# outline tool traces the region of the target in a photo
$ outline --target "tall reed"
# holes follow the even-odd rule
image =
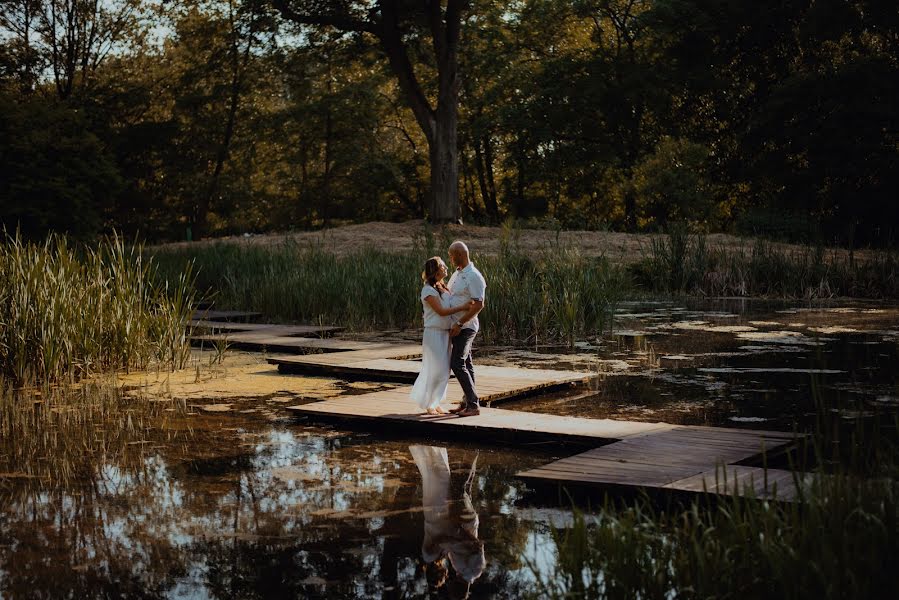
[[[103,370],[144,368],[154,361],[181,368],[189,355],[188,325],[194,301],[193,281],[189,264],[177,275],[165,280],[157,279],[153,262],[144,258],[140,246],[128,246],[118,236],[103,240],[94,248],[70,246],[65,237],[52,236],[42,244],[25,243],[18,236],[8,237],[0,246],[0,374],[15,385],[77,379]]]
[[[659,503],[644,497],[628,506],[606,502],[595,518],[589,519],[577,509],[571,529],[552,531],[559,565],[552,573],[533,568],[539,582],[539,597],[548,598],[880,598],[892,597],[899,554],[899,443],[896,437],[899,416],[890,413],[858,418],[848,422],[816,395],[818,419],[808,441],[802,444],[794,463],[794,482],[800,490],[799,503],[776,503],[739,495],[713,498],[701,496],[684,507],[676,504],[663,511]],[[798,472],[814,467],[811,475]]]
[[[899,545],[897,518],[899,487],[893,479],[862,480],[841,476],[817,479],[806,494],[806,503],[787,506],[770,504],[754,500],[728,498],[709,508],[696,503],[683,512],[663,512],[645,501],[625,510],[605,509],[597,520],[591,523],[577,510],[572,529],[553,531],[559,557],[558,566],[552,573],[537,571],[540,591],[535,596],[546,598],[848,598],[870,599],[892,597]]]
[[[188,263],[196,266],[198,289],[224,307],[260,311],[267,319],[337,324],[359,331],[421,326],[422,309],[418,294],[422,284],[420,276],[425,259],[436,254],[445,255],[449,240],[444,236],[440,240],[428,229],[417,240],[414,250],[398,253],[368,248],[351,249],[339,255],[324,251],[318,246],[289,242],[273,246],[220,244],[174,249],[155,249],[153,256],[167,276],[175,278]],[[536,341],[563,341],[572,344],[577,337],[600,333],[608,326],[613,305],[622,294],[623,278],[621,271],[604,260],[582,257],[574,248],[558,243],[546,248],[538,259],[530,259],[511,241],[498,256],[473,255],[473,260],[487,278],[487,306],[481,314],[482,340],[493,343],[522,343]]]
[[[691,235],[684,227],[673,227],[666,236],[652,239],[642,259],[630,269],[637,284],[657,292],[711,296],[749,296],[811,299],[838,296],[873,298],[899,298],[899,257],[888,251],[872,252],[870,257],[862,260],[827,252],[822,246],[809,246],[788,251],[759,238],[750,249],[710,248],[704,235]]]

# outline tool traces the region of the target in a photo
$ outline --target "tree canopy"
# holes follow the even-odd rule
[[[0,8],[0,222],[36,238],[53,229],[88,237],[114,228],[155,240],[317,227],[348,221],[420,218],[490,222],[513,218],[551,226],[653,231],[684,220],[696,228],[855,244],[895,244],[898,219],[899,18],[892,3],[881,0],[802,0],[794,2],[719,0],[572,0],[375,2],[276,0],[2,0]]]

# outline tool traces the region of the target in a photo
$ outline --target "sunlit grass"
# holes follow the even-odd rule
[[[181,368],[189,355],[187,329],[195,297],[190,265],[186,265],[178,274],[164,281],[156,278],[154,263],[143,256],[140,246],[128,246],[118,237],[103,240],[95,247],[72,247],[64,237],[52,236],[43,244],[26,243],[17,237],[8,237],[0,246],[0,375],[16,385],[38,382],[71,381],[96,373],[120,369],[142,369],[155,362]]]

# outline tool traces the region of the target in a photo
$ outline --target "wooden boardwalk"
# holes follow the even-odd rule
[[[516,474],[532,483],[609,488],[633,487],[691,493],[737,494],[788,501],[796,500],[807,475],[762,468],[748,464],[787,450],[795,445],[795,435],[780,432],[580,418],[483,407],[476,417],[422,415],[410,398],[411,385],[393,389],[361,395],[346,396],[287,408],[294,414],[345,424],[437,435],[458,435],[470,439],[480,438],[495,442],[555,442],[587,444],[593,449]],[[234,318],[250,319],[256,314],[225,311],[200,312],[191,325],[207,332],[191,336],[195,343],[214,343],[225,339],[230,346],[292,353],[268,359],[280,372],[412,382],[421,370],[421,345],[325,338],[342,328],[226,322]],[[591,373],[507,367],[475,366],[476,384],[481,400],[487,404],[567,385],[587,382],[595,376]],[[451,378],[447,403],[461,402],[463,395],[460,386]]]
[[[341,352],[330,354],[276,357],[268,359],[269,363],[277,365],[280,372],[326,374],[400,382],[413,382],[421,370],[421,362],[408,359],[420,357],[421,345],[393,345],[389,347],[368,349],[351,352]],[[550,370],[474,365],[478,389],[499,385],[511,391],[520,390],[520,395],[534,390],[585,382],[593,377],[591,373]]]
[[[667,429],[672,426],[662,423],[647,423],[579,418],[482,407],[481,414],[475,417],[433,416],[422,414],[409,397],[411,386],[403,386],[395,389],[360,395],[346,396],[287,408],[291,413],[312,417],[318,420],[385,428],[395,432],[402,429],[423,433],[461,435],[467,438],[523,442],[546,441],[600,444],[654,431]],[[518,392],[518,388],[511,390],[506,386],[479,381],[477,387],[483,400],[487,401]],[[451,380],[447,402],[456,402],[462,400],[462,391],[455,382]]]
[[[613,487],[642,487],[686,492],[751,493],[760,498],[777,498],[781,500],[793,500],[797,492],[791,472],[735,464],[743,461],[760,459],[763,454],[770,456],[792,447],[795,438],[792,433],[704,427],[673,426],[668,429],[631,437],[532,469],[519,473],[519,477],[539,483],[555,482],[567,485]]]
[[[254,333],[275,336],[302,336],[321,337],[343,331],[344,327],[332,326],[304,325],[285,325],[262,323],[216,321],[201,319],[192,319],[189,324],[196,330],[208,331],[208,335],[218,335],[229,339],[237,333],[244,334]]]
[[[202,308],[194,311],[194,318],[210,321],[246,321],[255,319],[261,316],[260,312],[225,310],[215,310],[207,308]]]
[[[569,442],[599,446],[588,451],[519,473],[518,477],[537,483],[609,488],[636,487],[671,491],[751,494],[757,497],[789,501],[795,499],[797,492],[791,472],[734,464],[749,461],[760,462],[763,455],[770,456],[786,451],[796,443],[792,433],[581,418],[486,408],[476,417],[434,416],[421,414],[409,397],[410,387],[404,387],[368,394],[342,397],[288,408],[292,413],[325,421],[427,435],[461,436],[467,439],[485,439],[492,442]],[[529,385],[519,377],[513,381],[492,378],[485,374],[478,378],[478,389],[484,401],[516,397]],[[459,401],[462,397],[461,389],[452,380],[447,401]]]
[[[195,343],[215,343],[219,341],[226,341],[229,347],[251,350],[285,352],[302,354],[311,353],[348,353],[352,351],[372,351],[371,357],[388,357],[399,356],[412,358],[420,356],[421,344],[409,345],[367,342],[332,338],[303,337],[302,335],[282,335],[277,331],[264,331],[233,332],[227,335],[209,334],[192,335],[191,340]]]

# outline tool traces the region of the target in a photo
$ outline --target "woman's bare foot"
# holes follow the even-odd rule
[[[436,409],[432,408],[428,408],[430,409],[427,409],[426,414],[431,415],[435,415],[439,414]]]
[[[444,415],[448,414],[446,410],[442,407],[438,405],[435,409],[438,415],[439,414]]]

